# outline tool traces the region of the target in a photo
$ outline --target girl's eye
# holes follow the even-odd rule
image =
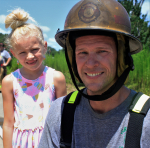
[[[22,52],[19,54],[24,54],[26,52]]]
[[[39,49],[33,49],[33,51],[37,50]]]
[[[36,52],[40,49],[35,48],[37,49],[34,49],[31,51]]]

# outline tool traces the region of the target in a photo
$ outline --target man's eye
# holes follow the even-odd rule
[[[79,54],[83,55],[81,54],[87,54],[87,52],[80,52]]]
[[[98,51],[98,53],[103,53],[108,51],[105,50],[102,50]]]

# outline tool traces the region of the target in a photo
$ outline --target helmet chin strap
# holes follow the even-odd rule
[[[97,101],[102,101],[107,99],[111,97],[123,86],[126,79],[131,69],[133,72],[134,68],[133,60],[130,53],[128,51],[128,66],[124,71],[122,74],[112,86],[106,91],[103,94],[99,95],[87,95],[82,92],[84,90],[79,90],[79,89],[76,82],[73,72],[71,68],[71,65],[69,61],[69,57],[68,57],[66,45],[65,46],[65,54],[67,63],[69,70],[69,71],[71,75],[72,80],[76,88],[79,92],[80,94],[81,92],[81,95],[90,100]]]

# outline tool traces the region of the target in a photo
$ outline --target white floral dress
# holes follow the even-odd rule
[[[53,79],[53,75],[54,69],[45,66],[45,68],[41,76],[35,80],[29,80],[25,78],[21,75],[20,70],[18,69],[12,73],[13,81],[13,91],[15,100],[14,103],[14,113],[15,119],[13,137],[12,144],[13,148],[37,148],[39,143],[44,126],[46,117],[51,104],[55,99],[55,89]]]

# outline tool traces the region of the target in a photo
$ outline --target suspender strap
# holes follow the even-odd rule
[[[130,114],[130,117],[128,125],[126,139],[125,144],[125,148],[140,148],[140,142],[142,130],[144,117],[145,117],[150,107],[150,101],[149,96],[147,96],[145,95],[140,92],[141,93],[137,93],[131,105],[129,110]]]
[[[79,94],[78,91],[74,91],[76,92],[70,93],[70,94],[66,96],[64,103],[64,107],[62,115],[61,126],[61,135],[60,144],[60,148],[69,148],[71,147],[72,135],[73,126],[74,120],[74,115],[77,104],[78,105],[81,98],[80,92]]]
[[[126,138],[125,144],[125,148],[140,148],[140,142],[142,130],[143,122],[144,118],[146,115],[150,107],[150,101],[149,96],[147,96],[143,94],[140,92],[141,93],[137,93],[134,97],[129,110],[130,114],[130,118],[129,120]],[[81,94],[76,91],[75,92],[68,94],[65,99],[64,103],[64,107],[62,115],[61,127],[61,131],[60,148],[71,148],[72,134],[74,119],[74,115],[76,107],[79,103],[81,98]]]
[[[142,131],[143,121],[145,116],[144,115],[131,112],[130,115],[130,116],[127,132],[125,144],[125,148],[140,148],[140,140]]]

